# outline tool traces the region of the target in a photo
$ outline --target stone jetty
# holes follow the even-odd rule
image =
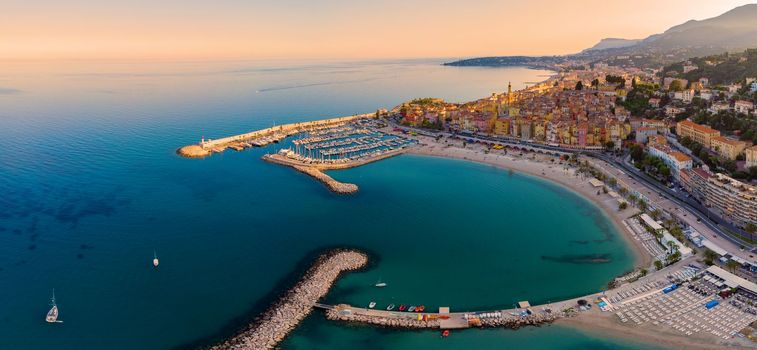
[[[418,329],[439,329],[440,325],[438,320],[418,320],[415,313],[406,313],[401,316],[397,316],[398,313],[387,313],[384,315],[375,312],[371,314],[356,312],[344,312],[351,309],[349,305],[337,305],[335,308],[326,310],[326,318],[330,320],[338,321],[364,323],[382,327],[393,328]]]
[[[291,166],[295,169],[314,178],[323,183],[333,192],[339,194],[355,194],[358,190],[358,186],[354,184],[348,183],[343,183],[333,179],[333,178],[318,169],[313,167],[303,166]]]
[[[335,250],[320,256],[299,282],[266,311],[244,330],[235,336],[212,347],[215,350],[238,349],[273,349],[307,316],[312,312],[315,303],[327,294],[332,285],[343,272],[359,269],[365,266],[368,260],[366,254],[353,250]]]

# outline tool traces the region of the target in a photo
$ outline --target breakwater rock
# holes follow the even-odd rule
[[[365,266],[368,260],[367,255],[361,252],[353,250],[335,250],[320,256],[299,282],[250,325],[235,336],[210,348],[215,350],[238,349],[272,349],[288,335],[305,317],[311,313],[315,303],[327,294],[332,285],[343,272],[359,269]]]
[[[350,307],[346,305],[339,305],[334,309],[326,310],[326,318],[330,320],[339,321],[364,323],[383,327],[394,328],[417,329],[439,329],[440,325],[438,320],[418,320],[413,313],[406,313],[404,317],[390,316],[384,316],[376,314],[371,315],[345,312]]]
[[[358,190],[358,186],[354,184],[348,183],[343,183],[336,180],[316,168],[304,166],[292,166],[293,168],[314,178],[323,183],[333,192],[340,194],[355,194]]]
[[[177,150],[177,154],[184,157],[191,158],[203,158],[208,156],[212,154],[212,152],[206,149],[199,145],[189,145],[180,148]]]

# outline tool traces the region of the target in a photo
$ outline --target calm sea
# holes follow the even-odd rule
[[[559,187],[537,179],[465,162],[405,155],[363,167],[332,173],[335,178],[359,184],[361,192],[351,197],[335,197],[320,184],[292,170],[262,162],[259,157],[275,148],[226,153],[198,161],[176,157],[175,149],[204,137],[218,137],[287,122],[367,112],[391,107],[413,97],[441,97],[453,101],[465,101],[505,90],[509,80],[515,88],[544,79],[549,72],[519,68],[504,69],[443,67],[435,60],[358,62],[115,62],[7,63],[0,70],[0,349],[162,349],[198,346],[228,334],[260,311],[301,273],[314,255],[325,248],[348,246],[364,249],[372,255],[371,269],[344,277],[327,297],[328,302],[424,304],[428,307],[449,306],[454,310],[505,307],[524,299],[537,303],[599,291],[611,278],[632,268],[632,257],[608,220],[594,205]],[[556,327],[512,331],[498,330],[460,332],[441,343],[436,332],[402,332],[333,324],[316,312],[283,345],[288,349],[407,348],[468,348],[568,349],[641,348],[591,334],[576,333]],[[47,324],[43,321],[54,287],[63,324]],[[581,256],[597,254],[611,257],[608,264],[580,264]],[[157,270],[150,265],[155,250],[162,262]],[[370,286],[380,279],[389,285],[380,291]]]

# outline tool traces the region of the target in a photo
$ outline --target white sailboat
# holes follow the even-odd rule
[[[375,287],[382,288],[387,286],[387,284],[386,283],[381,281],[381,279],[379,279],[375,285]]]
[[[53,292],[51,300],[51,304],[50,304],[52,307],[48,312],[46,316],[45,321],[49,323],[62,323],[62,321],[57,320],[59,313],[55,298],[54,290],[53,288]]]
[[[158,267],[159,263],[159,261],[156,254],[155,250],[154,249],[154,254],[153,265],[154,267]]]

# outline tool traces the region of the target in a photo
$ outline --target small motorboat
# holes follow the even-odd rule
[[[372,301],[369,304],[369,308],[371,309],[375,308],[376,304],[376,302]]]
[[[408,308],[408,312],[412,312],[415,311],[416,307],[415,306],[411,306]]]
[[[387,286],[387,284],[386,283],[381,281],[381,279],[379,279],[375,285],[375,287],[382,288]]]
[[[407,309],[406,305],[403,304],[399,306],[399,311],[405,311]]]
[[[159,261],[157,257],[156,251],[154,249],[154,254],[153,265],[154,267],[158,267],[159,263]]]
[[[423,305],[416,307],[416,312],[423,312],[425,310],[425,306]]]
[[[385,309],[388,311],[390,311],[394,309],[395,308],[395,304],[391,304]]]
[[[448,331],[450,330],[444,330],[442,333],[442,337],[448,337],[450,332]]]

